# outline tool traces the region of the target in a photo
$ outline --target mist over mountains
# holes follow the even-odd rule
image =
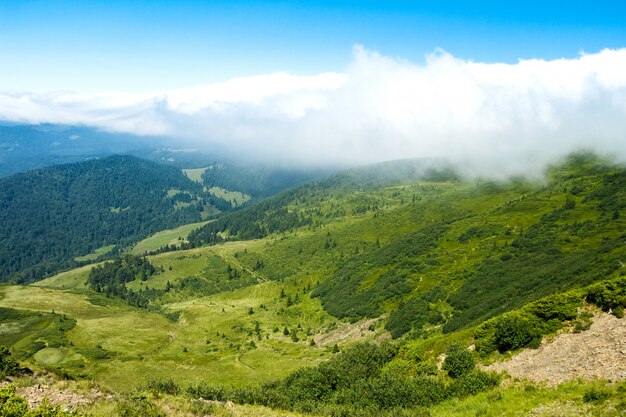
[[[440,50],[428,56],[424,65],[380,54],[357,45],[346,71],[303,76],[279,73],[237,78],[213,84],[142,94],[108,92],[86,95],[78,93],[0,93],[0,119],[31,123],[81,124],[108,131],[138,135],[138,144],[147,136],[166,138],[206,152],[221,149],[239,157],[292,165],[349,165],[415,157],[446,158],[463,165],[467,175],[505,178],[512,175],[540,175],[548,162],[580,149],[591,149],[622,161],[626,158],[626,77],[620,69],[626,65],[626,49],[605,50],[568,59],[526,59],[514,64],[475,62],[457,57]]]

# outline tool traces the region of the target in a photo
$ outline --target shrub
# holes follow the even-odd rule
[[[450,396],[459,397],[463,397],[476,394],[480,392],[488,390],[497,386],[500,380],[498,375],[494,373],[488,373],[476,370],[466,374],[463,376],[454,380],[448,388],[449,394]]]
[[[25,399],[15,395],[15,387],[11,385],[4,387],[0,388],[0,415],[4,417],[20,417],[25,415],[28,410],[28,405]]]
[[[446,357],[443,364],[443,369],[447,371],[449,376],[453,378],[458,378],[473,370],[475,363],[472,353],[461,346],[457,344],[453,344],[448,349],[446,353]]]
[[[512,312],[499,317],[495,324],[495,330],[494,334],[496,347],[501,352],[521,348],[526,346],[534,339],[541,336],[538,320],[530,315],[518,312]]]
[[[611,396],[611,392],[609,390],[605,389],[592,387],[584,393],[583,397],[583,401],[586,402],[601,401],[605,400]]]
[[[553,319],[557,319],[560,321],[575,319],[577,315],[577,308],[581,305],[582,301],[580,296],[570,292],[571,293],[557,294],[546,297],[530,304],[527,309],[532,314],[546,321]]]
[[[128,397],[121,400],[116,404],[116,411],[119,417],[165,417],[165,413],[153,402],[142,396],[131,396],[133,397]]]
[[[181,387],[175,383],[171,378],[167,380],[150,380],[147,385],[149,389],[155,392],[167,394],[172,395],[177,395],[181,393]]]
[[[0,346],[0,377],[6,376],[17,375],[19,372],[19,364],[11,356],[11,354],[8,348],[4,346]]]
[[[497,348],[496,340],[495,335],[495,319],[487,321],[480,325],[475,329],[474,335],[476,351],[481,354],[486,355],[496,350]]]
[[[574,322],[574,333],[579,333],[583,331],[587,330],[591,327],[592,323],[593,314],[587,311],[585,311],[580,313],[580,314]]]
[[[605,311],[612,309],[614,310],[619,307],[626,307],[626,277],[621,277],[610,281],[604,281],[593,285],[588,288],[586,295],[587,301],[596,305]]]

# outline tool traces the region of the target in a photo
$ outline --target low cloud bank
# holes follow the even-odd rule
[[[468,173],[503,177],[511,175],[539,173],[546,163],[575,150],[588,148],[626,162],[626,49],[606,50],[593,54],[582,54],[575,59],[543,60],[521,60],[516,64],[482,63],[463,60],[437,50],[421,65],[369,51],[356,46],[350,66],[342,73],[327,73],[311,76],[298,76],[282,73],[232,79],[226,82],[147,94],[107,93],[88,95],[64,92],[40,94],[32,93],[0,93],[0,119],[28,123],[86,124],[111,131],[168,136],[208,149],[217,146],[245,155],[272,161],[319,164],[341,163],[352,164],[413,157],[443,157],[462,163]]]

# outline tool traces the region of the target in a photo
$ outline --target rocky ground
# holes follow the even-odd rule
[[[100,400],[108,400],[113,398],[108,394],[103,393],[95,387],[88,390],[83,390],[79,393],[69,388],[63,382],[56,383],[44,376],[40,376],[36,380],[40,382],[27,386],[18,386],[15,393],[28,401],[30,408],[36,408],[46,399],[52,404],[57,405],[66,410],[71,410],[83,405],[90,404]],[[8,385],[11,381],[0,382],[0,386]]]
[[[626,379],[626,318],[619,319],[612,315],[600,313],[594,316],[593,323],[589,330],[578,333],[569,333],[561,334],[548,341],[544,341],[538,349],[527,349],[514,356],[509,360],[488,366],[486,370],[499,371],[505,371],[513,377],[526,379],[537,382],[544,382],[550,385],[557,385],[568,380],[579,378],[588,379],[604,379],[612,381]]]

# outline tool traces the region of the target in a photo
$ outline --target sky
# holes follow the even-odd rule
[[[478,168],[506,160],[507,171],[517,171],[577,148],[593,148],[622,157],[626,149],[626,26],[626,3],[566,1],[484,2],[446,1],[364,1],[266,2],[246,1],[111,1],[14,0],[0,3],[0,119],[19,122],[84,124],[112,131],[166,135],[209,147],[215,143],[264,157],[303,162],[330,161],[360,163],[401,157],[442,156],[471,160]]]

